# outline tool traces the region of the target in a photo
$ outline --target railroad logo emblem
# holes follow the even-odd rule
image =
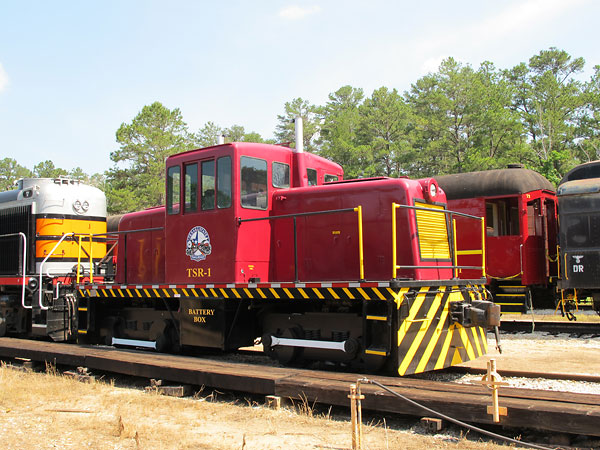
[[[208,232],[202,226],[194,226],[188,234],[186,241],[186,255],[189,256],[192,261],[200,261],[205,260],[207,256],[211,254],[212,249]]]
[[[575,260],[577,264],[580,264],[581,262],[582,257],[583,259],[583,255],[573,255],[573,257]]]

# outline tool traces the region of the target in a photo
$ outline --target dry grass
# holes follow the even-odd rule
[[[272,449],[351,449],[350,426],[349,422],[332,420],[329,414],[315,413],[314,406],[305,400],[298,403],[296,409],[271,410],[250,401],[245,404],[234,404],[216,401],[210,396],[200,392],[193,398],[181,399],[166,397],[133,389],[118,388],[104,382],[82,383],[55,373],[51,369],[46,373],[19,372],[3,364],[0,368],[0,440],[4,449],[201,449],[267,450]],[[400,431],[390,429],[385,421],[364,426],[364,450],[409,448],[414,449],[455,449],[494,450],[506,447],[443,435],[434,436],[422,435],[410,430]]]

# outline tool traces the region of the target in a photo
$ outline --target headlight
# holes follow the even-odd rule
[[[437,186],[433,183],[431,183],[429,187],[429,195],[432,199],[436,197],[437,193]]]
[[[79,200],[75,200],[72,205],[75,212],[79,214],[83,214],[87,212],[88,211],[90,206],[88,201],[86,200],[82,202]]]

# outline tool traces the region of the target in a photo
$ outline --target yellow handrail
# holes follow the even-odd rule
[[[93,271],[94,273],[93,266],[93,256],[92,258],[93,250],[93,245],[92,236],[90,233],[89,238],[89,244],[90,242],[89,249],[90,249],[89,253],[90,273],[90,283],[94,282],[93,281]]]
[[[76,279],[76,283],[79,284],[80,278],[81,256],[82,242],[82,235],[78,235],[78,256],[77,260]]]
[[[482,277],[486,277],[485,262],[485,225],[484,218],[482,217],[480,218],[481,226],[481,250],[457,250],[456,225],[456,221],[457,220],[453,219],[453,235],[454,241],[455,261],[455,265],[458,266],[458,256],[469,255],[477,255],[481,254],[482,258],[481,267],[482,273]]]
[[[480,217],[481,225],[481,242],[482,248],[481,246],[482,262],[482,277],[486,277],[485,263],[486,263],[485,245],[486,231],[484,217]]]
[[[358,222],[359,244],[359,260],[360,280],[365,280],[364,273],[364,258],[363,239],[363,235],[362,212],[362,206],[360,205],[354,209],[358,214]]]
[[[79,283],[80,281],[81,258],[82,244],[82,239],[87,235],[78,235],[78,250],[77,267],[76,282]],[[92,234],[89,234],[89,253],[90,275],[90,282],[93,282],[93,243]]]
[[[396,211],[400,206],[394,202],[392,205],[392,245],[393,275],[393,279],[397,279],[397,269],[399,268],[397,264],[397,249],[396,226],[397,228],[396,221]]]
[[[481,226],[481,250],[457,250],[456,220],[452,217],[453,255],[451,259],[452,263],[453,276],[457,277],[458,273],[458,269],[462,268],[473,269],[482,269],[482,277],[486,277],[485,262],[485,235],[486,237],[485,221],[483,217],[477,217],[444,209],[433,209],[402,205],[392,202],[392,252],[393,274],[393,279],[397,278],[397,269],[404,267],[414,267],[412,266],[401,266],[397,265],[397,244],[396,233],[397,229],[396,220],[396,210],[402,207],[417,210],[426,210],[432,212],[437,212],[450,215],[457,214],[464,217],[480,220]],[[482,261],[481,266],[458,266],[458,256],[465,255],[478,255],[482,254]]]
[[[453,249],[454,253],[453,264],[455,266],[458,266],[457,242],[456,227],[456,219],[453,218],[452,220],[453,244]],[[453,270],[453,277],[456,278],[458,277],[458,268],[456,267]]]

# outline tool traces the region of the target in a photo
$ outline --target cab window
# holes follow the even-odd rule
[[[217,160],[217,208],[227,208],[231,206],[231,157],[228,156],[222,157]]]
[[[339,180],[339,177],[336,175],[325,174],[324,178],[324,182],[334,182]]]
[[[180,211],[180,166],[173,166],[168,168],[167,175],[167,214],[178,214]]]
[[[201,197],[201,210],[212,210],[215,206],[215,160],[203,161],[201,165],[202,173],[201,177],[202,182]]]
[[[278,188],[289,188],[290,184],[290,168],[288,164],[277,162],[273,162],[272,169],[272,183],[273,187]]]
[[[267,182],[267,163],[265,160],[243,156],[241,158],[241,206],[245,208],[256,209],[267,209],[267,193],[268,189]]]
[[[184,212],[188,213],[197,211],[197,202],[198,180],[198,164],[196,163],[185,165],[184,192]]]
[[[317,184],[317,170],[309,168],[307,168],[308,185],[311,186],[316,186]]]

